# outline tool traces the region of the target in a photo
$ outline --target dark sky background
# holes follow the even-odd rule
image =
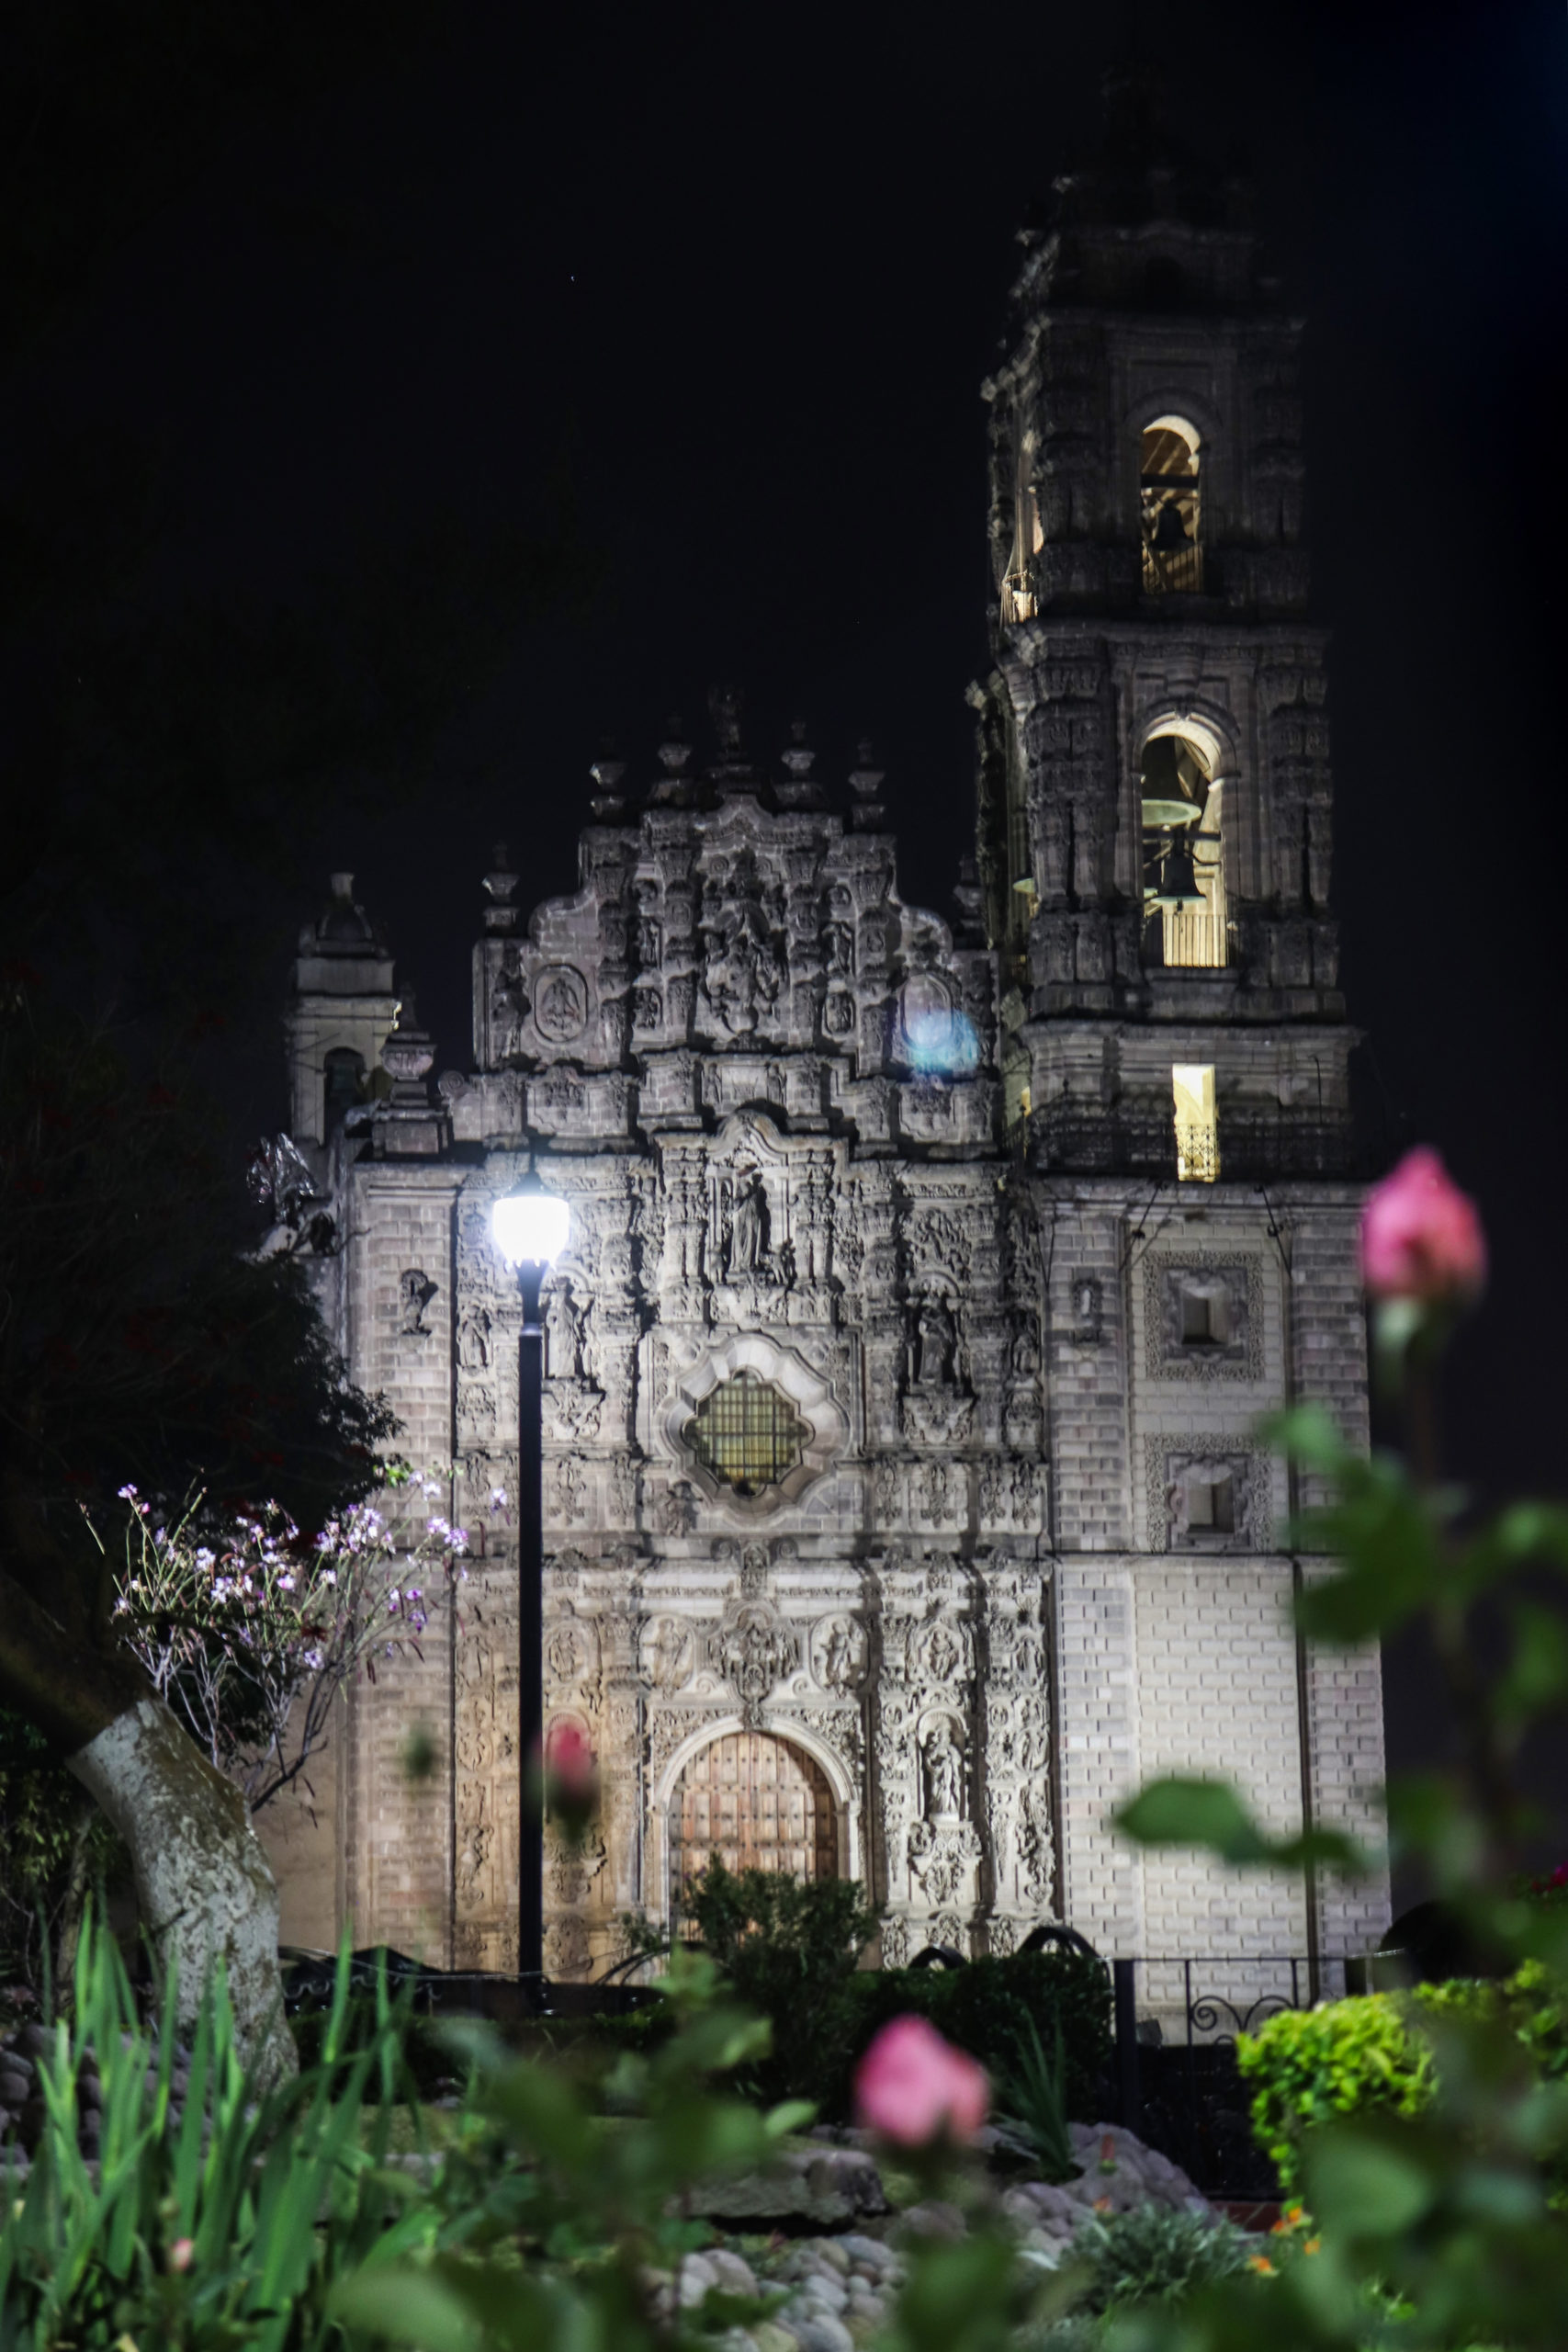
[[[1456,1350],[1447,1395],[1447,1456],[1478,1488],[1566,1491],[1562,893],[1562,416],[1568,248],[1568,30],[1561,0],[1537,6],[1018,6],[539,10],[474,2],[386,68],[376,55],[284,115],[237,126],[218,156],[112,254],[96,295],[0,393],[0,476],[19,465],[45,411],[143,435],[163,454],[164,521],[141,597],[299,596],[303,583],[428,516],[480,527],[533,513],[563,469],[599,576],[584,607],[529,626],[445,733],[423,790],[376,822],[321,803],[258,908],[255,1002],[280,1008],[288,940],[335,865],[352,867],[449,1067],[468,1057],[468,961],[491,842],[512,842],[528,900],[572,888],[591,761],[608,734],[642,779],[672,710],[705,742],[705,690],[717,677],[746,686],[750,743],[770,752],[798,712],[835,786],[868,731],[887,768],[906,895],[943,910],[970,831],[975,759],[964,688],[987,663],[982,379],[1003,330],[1018,221],[1097,133],[1100,74],[1129,40],[1165,89],[1167,118],[1196,144],[1245,154],[1288,298],[1308,316],[1308,454],[1318,615],[1334,628],[1338,914],[1380,1149],[1430,1139],[1482,1204],[1495,1253],[1493,1290]],[[1422,1752],[1431,1713],[1427,1678],[1397,1650],[1386,1673],[1393,1760]],[[252,1125],[281,1123],[282,1046],[221,1075]],[[193,842],[166,848],[255,923],[257,885],[239,859],[212,876]]]

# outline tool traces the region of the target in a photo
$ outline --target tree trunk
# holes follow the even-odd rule
[[[238,1789],[205,1758],[165,1704],[144,1697],[67,1760],[67,1768],[97,1802],[130,1850],[142,1917],[163,1962],[177,1970],[177,2000],[182,2023],[193,2022],[212,1962],[222,1959],[241,2049],[264,2081],[295,2071],[296,2052],[283,2016],[277,1951],[278,1897],[274,1875]]]
[[[224,1958],[242,2058],[267,2080],[294,2072],[298,2062],[282,2011],[276,1882],[240,1792],[198,1748],[113,1635],[81,1610],[68,1627],[33,1595],[41,1589],[61,1592],[69,1607],[76,1563],[65,1559],[11,1487],[0,1493],[0,1700],[36,1725],[110,1819],[131,1854],[142,1917],[160,1956],[177,1966],[181,2022],[194,2022],[210,1960]]]

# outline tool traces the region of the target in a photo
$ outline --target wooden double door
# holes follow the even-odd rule
[[[754,1868],[787,1872],[801,1880],[833,1878],[839,1874],[838,1829],[834,1802],[824,1773],[809,1756],[780,1736],[750,1730],[723,1736],[694,1755],[684,1768],[671,1805],[671,1891],[678,1904],[689,1880],[702,1871],[716,1850],[730,1871]]]

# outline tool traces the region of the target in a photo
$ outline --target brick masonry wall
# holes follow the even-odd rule
[[[417,1658],[411,1653],[378,1662],[377,1681],[354,1686],[341,1819],[342,1894],[355,1945],[380,1942],[444,1963],[451,1962],[453,1884],[452,1663],[450,1620],[443,1616]],[[369,1162],[357,1170],[349,1210],[356,1232],[348,1296],[348,1334],[352,1374],[365,1388],[385,1393],[403,1426],[393,1442],[417,1468],[449,1464],[453,1451],[454,1268],[453,1204],[461,1172],[447,1167]],[[424,1329],[410,1331],[401,1277],[412,1268],[434,1286],[418,1318]],[[433,1773],[415,1781],[407,1770],[410,1736],[416,1730],[428,1738],[435,1760]],[[450,1510],[450,1490],[436,1509]]]
[[[1290,1618],[1291,1574],[1285,1562],[1141,1562],[1133,1576],[1143,1774],[1191,1773],[1232,1780],[1275,1834],[1297,1832],[1302,1821],[1302,1781],[1294,1635]],[[1281,1874],[1235,1871],[1198,1855],[1174,1850],[1145,1855],[1143,1864],[1145,1950],[1165,1953],[1303,1952],[1307,1945],[1303,1882]]]
[[[1314,1819],[1320,1826],[1344,1828],[1373,1849],[1381,1844],[1385,1829],[1380,1792],[1385,1770],[1381,1662],[1375,1646],[1345,1651],[1316,1644],[1308,1650],[1305,1678],[1311,1747],[1311,1795]],[[1358,1951],[1374,1948],[1391,1922],[1391,1891],[1385,1869],[1351,1883],[1325,1875],[1317,1890],[1321,1947],[1326,1952]],[[1306,1563],[1303,1573],[1310,1582],[1333,1573],[1328,1563]]]
[[[349,1729],[349,1701],[345,1698],[333,1710],[328,1745],[309,1762],[301,1779],[277,1794],[254,1816],[254,1826],[272,1864],[280,1887],[279,1941],[284,1944],[333,1951],[337,1944],[340,1897],[338,1823],[345,1744]]]
[[[1122,1562],[1063,1559],[1055,1580],[1057,1611],[1055,1636],[1062,1853],[1060,1876],[1063,1917],[1103,1952],[1144,1950],[1142,1870],[1135,1851],[1107,1826],[1112,1808],[1137,1786],[1143,1775],[1133,1568]]]
[[[1054,1538],[1063,1553],[1123,1551],[1131,1538],[1127,1433],[1125,1300],[1121,1267],[1123,1248],[1121,1197],[1113,1193],[1103,1201],[1059,1197],[1047,1189],[1039,1200],[1043,1251],[1049,1275],[1047,1294],[1048,1422]],[[1089,1317],[1083,1312],[1086,1287],[1095,1303]]]

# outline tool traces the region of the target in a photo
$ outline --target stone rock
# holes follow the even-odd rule
[[[957,2206],[945,2200],[931,2199],[905,2209],[896,2226],[896,2235],[901,2242],[934,2237],[956,2240],[965,2234],[964,2216]]]
[[[824,2226],[845,2224],[859,2217],[883,2215],[890,2210],[879,2172],[868,2157],[848,2151],[785,2150],[765,2172],[699,2186],[690,2210],[707,2219],[733,2222],[807,2221]]]

